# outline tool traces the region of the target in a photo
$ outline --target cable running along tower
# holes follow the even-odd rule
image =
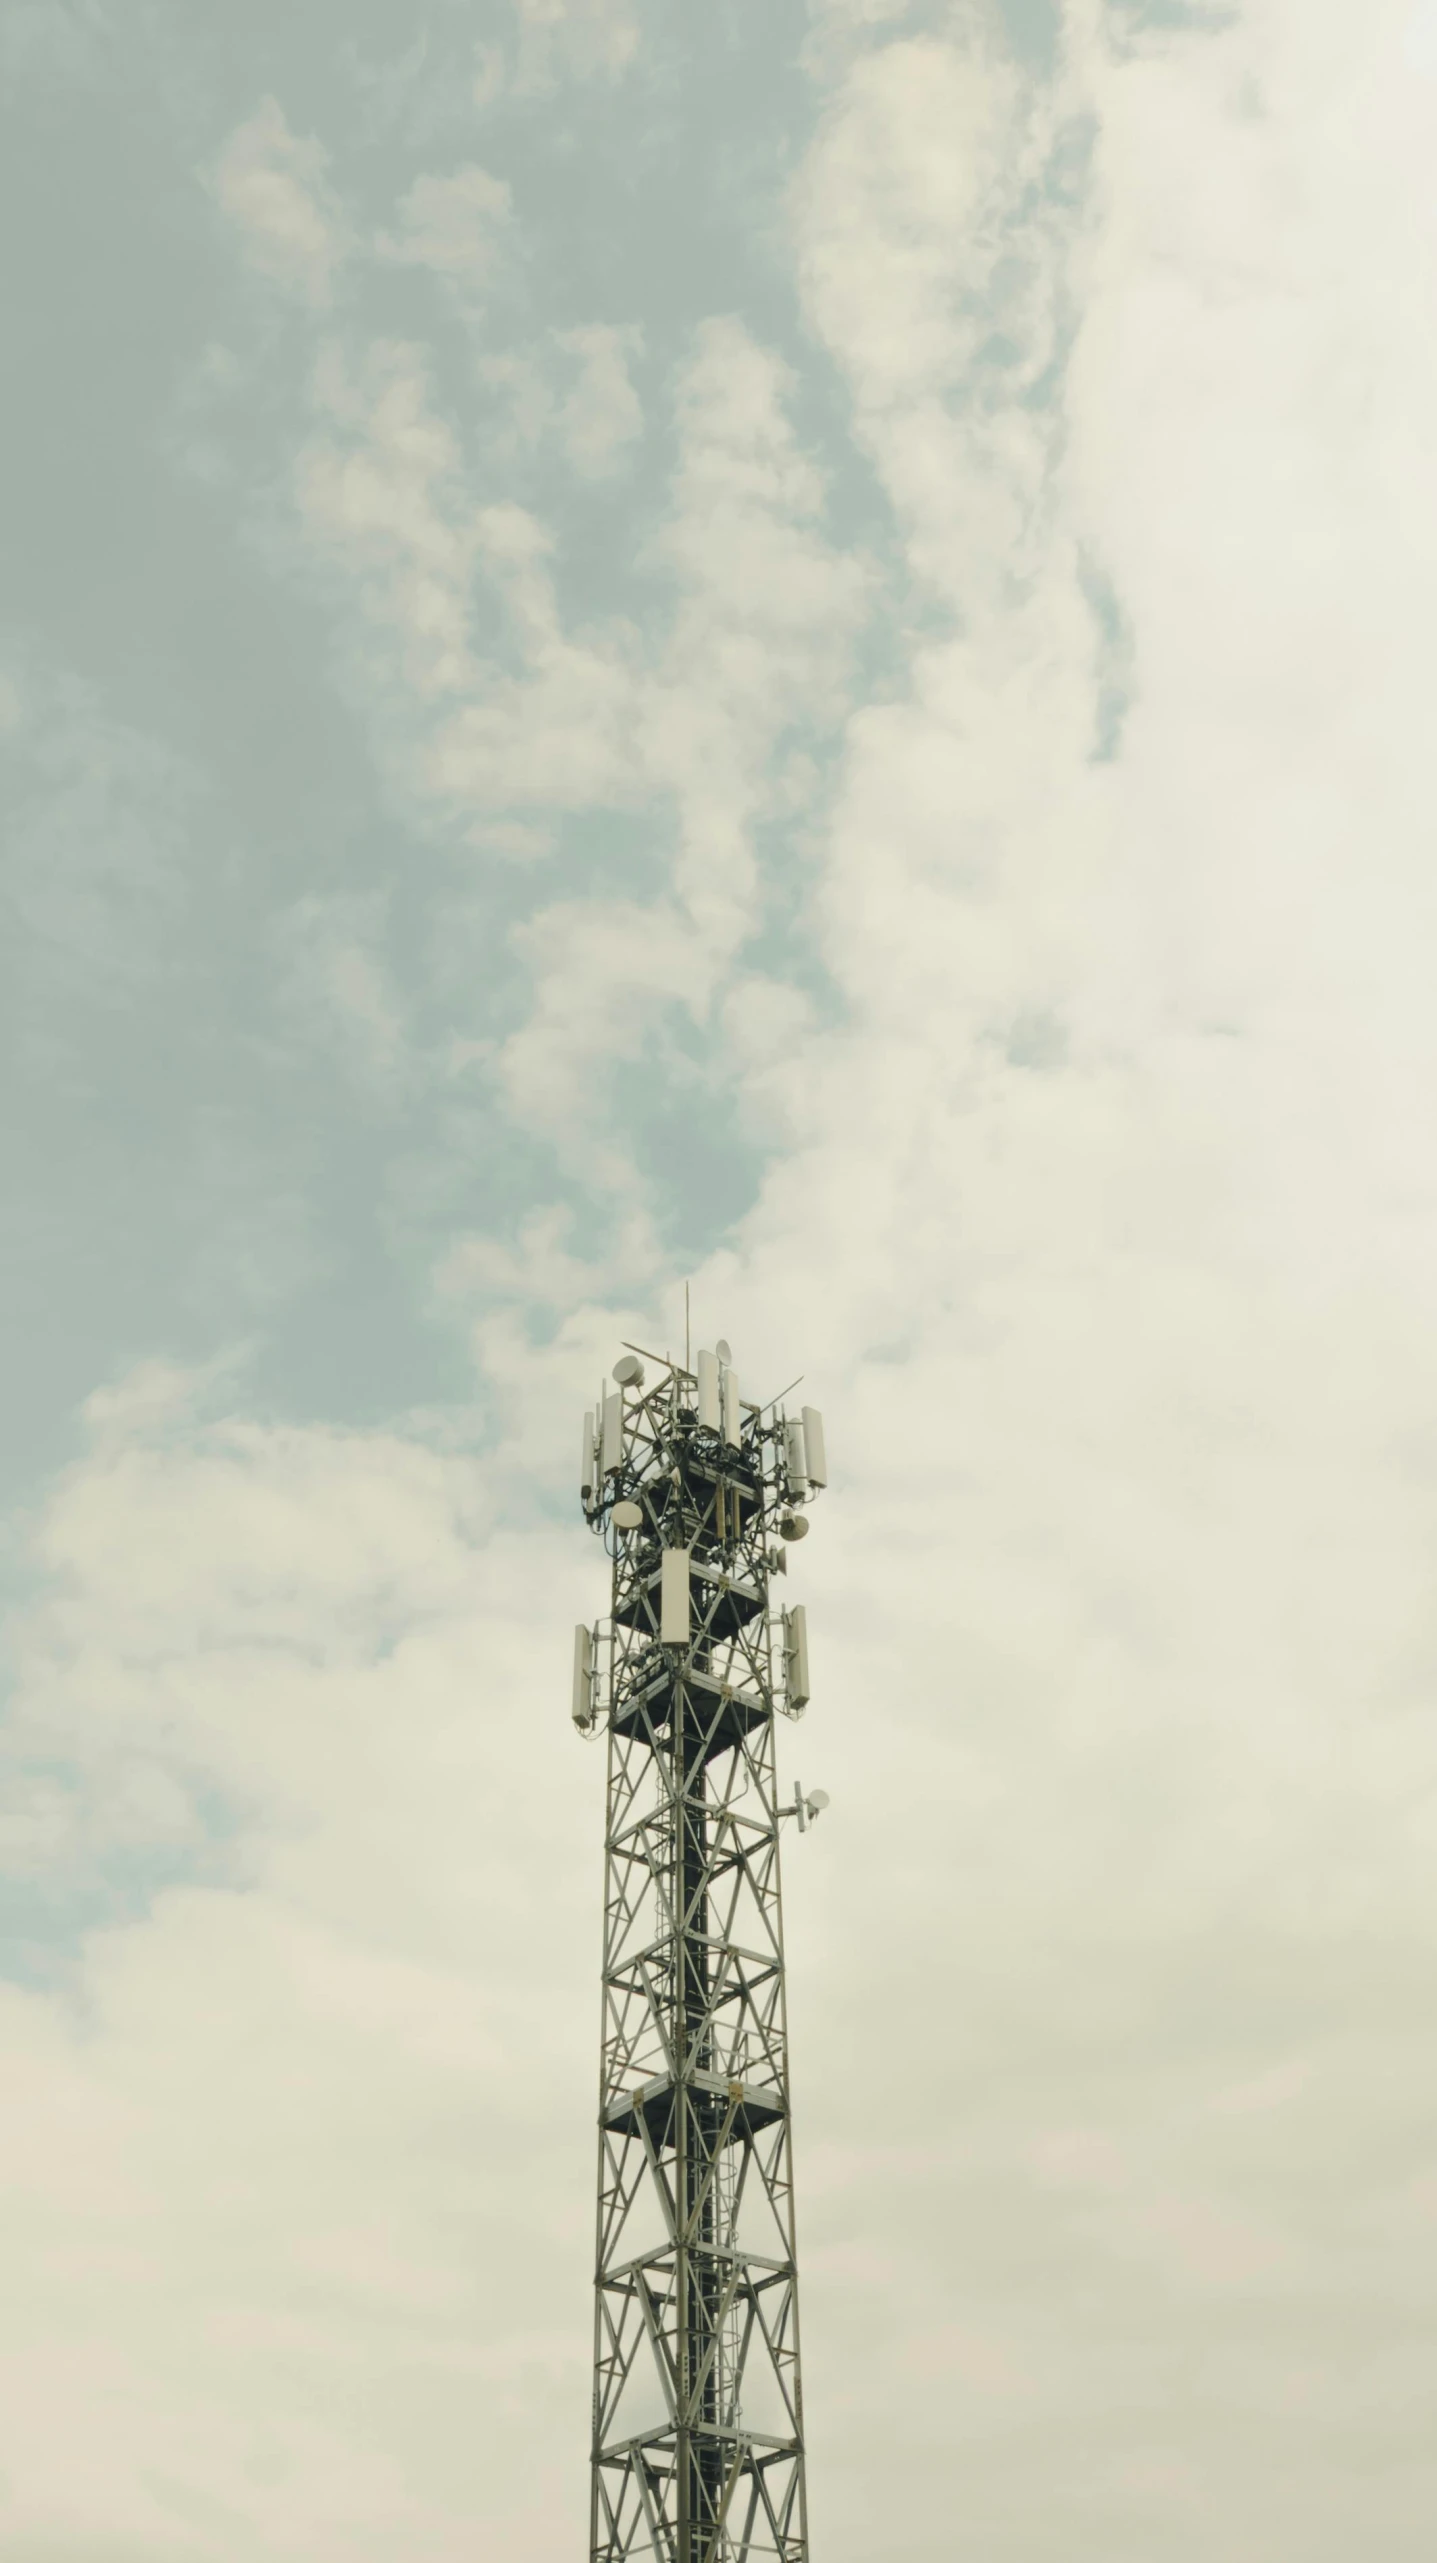
[[[821,1417],[743,1401],[726,1344],[687,1367],[627,1351],[585,1422],[581,1457],[583,1509],[613,1562],[610,1618],[576,1632],[573,1713],[581,1732],[608,1734],[590,2563],[808,2563],[779,1846],[784,1818],[804,1829],[828,1802],[821,1791],[778,1801],[774,1716],[801,1717],[809,1696],[805,1610],[771,1601],[771,1585],[809,1525],[804,1507],[827,1478]]]

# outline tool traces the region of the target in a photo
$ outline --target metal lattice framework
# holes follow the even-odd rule
[[[607,1730],[608,1752],[590,2563],[808,2563],[779,1842],[785,1815],[804,1825],[826,1802],[819,1793],[778,1804],[774,1713],[800,1716],[808,1698],[805,1613],[771,1608],[770,1581],[808,1525],[802,1507],[826,1478],[821,1419],[745,1404],[723,1347],[690,1370],[665,1360],[649,1388],[642,1358],[631,1351],[584,1427],[583,1505],[613,1558],[610,1619],[576,1633],[574,1717],[584,1731]]]

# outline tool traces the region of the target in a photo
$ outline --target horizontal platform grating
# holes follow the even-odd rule
[[[703,2132],[713,2140],[730,2143],[752,2136],[786,2116],[784,2093],[776,2087],[725,2081],[715,2076],[694,2075],[687,2085]],[[645,2128],[656,2153],[673,2148],[677,2132],[677,2089],[671,2079],[663,2076],[611,2099],[603,2111],[603,2125],[612,2133],[638,2137]]]
[[[686,1714],[702,1761],[734,1747],[772,1715],[771,1706],[755,1693],[733,1689],[711,1675],[687,1665],[676,1670],[664,1666],[648,1682],[614,1704],[610,1722],[617,1733],[644,1743],[670,1736],[676,1715]]]

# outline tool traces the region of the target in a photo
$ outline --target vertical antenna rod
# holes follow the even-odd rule
[[[778,1803],[774,1715],[801,1716],[809,1698],[806,1612],[772,1607],[769,1582],[809,1527],[804,1507],[827,1479],[821,1418],[747,1406],[724,1345],[681,1367],[665,1360],[649,1387],[642,1357],[627,1352],[584,1423],[583,1509],[613,1561],[609,1620],[576,1631],[573,1716],[582,1733],[608,1733],[590,2563],[808,2563],[779,1842],[784,1817],[810,1822],[828,1802],[821,1791]]]

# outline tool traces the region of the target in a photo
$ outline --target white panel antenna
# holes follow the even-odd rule
[[[719,1366],[716,1353],[700,1349],[696,1359],[698,1421],[700,1426],[717,1433],[721,1428]]]
[[[686,1549],[664,1549],[661,1562],[660,1618],[660,1643],[687,1646],[690,1636],[690,1552]]]
[[[594,1652],[593,1635],[590,1627],[580,1624],[575,1628],[573,1670],[572,1717],[576,1726],[586,1729],[592,1725],[594,1717]]]
[[[811,1487],[826,1488],[828,1481],[824,1428],[821,1413],[810,1405],[802,1409],[802,1428],[807,1477]]]
[[[784,1613],[784,1663],[787,1700],[791,1711],[800,1711],[808,1705],[810,1692],[806,1607],[799,1603]]]
[[[606,1477],[621,1466],[623,1455],[623,1399],[621,1393],[605,1395],[602,1408],[601,1475]]]
[[[785,1462],[790,1483],[795,1492],[802,1494],[809,1481],[803,1424],[796,1420],[788,1420],[784,1427]]]

